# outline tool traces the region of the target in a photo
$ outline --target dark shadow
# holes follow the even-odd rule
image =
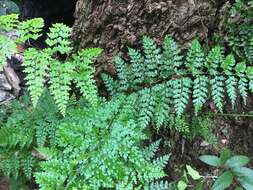
[[[42,17],[45,21],[46,26],[49,26],[54,23],[63,23],[67,25],[72,26],[74,22],[74,16],[73,16],[75,9],[75,7],[77,0],[24,0],[20,2],[21,13],[21,17],[25,19],[30,18]]]

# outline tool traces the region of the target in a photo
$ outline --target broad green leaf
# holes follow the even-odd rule
[[[179,181],[177,186],[178,190],[185,190],[187,187],[188,185],[183,181],[181,180]]]
[[[212,190],[223,190],[229,187],[231,184],[233,180],[233,174],[229,171],[224,172],[220,177],[219,175],[219,177],[215,182],[213,186],[212,185]]]
[[[245,167],[240,167],[236,168],[232,168],[232,172],[235,173],[236,176],[243,177],[243,176],[247,177],[251,179],[253,179],[253,170]]]
[[[200,156],[199,159],[203,162],[209,165],[218,167],[221,166],[221,159],[219,157],[211,155],[202,155],[204,156]]]
[[[192,178],[193,180],[197,180],[201,178],[201,177],[198,171],[194,170],[190,165],[186,165],[186,168],[188,173]]]
[[[235,190],[243,190],[243,188],[238,186],[237,186]]]
[[[222,164],[226,164],[225,163],[229,158],[231,158],[232,155],[230,150],[229,149],[225,149],[221,152],[220,157]]]
[[[241,185],[247,190],[253,190],[253,178],[251,178],[244,176],[246,177],[239,177],[237,178]]]
[[[234,156],[227,160],[225,164],[225,165],[231,167],[229,168],[241,167],[249,163],[250,160],[249,159],[247,156],[243,156],[239,155],[240,156]]]

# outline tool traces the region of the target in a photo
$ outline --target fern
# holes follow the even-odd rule
[[[195,78],[193,82],[193,103],[196,115],[201,109],[205,103],[207,99],[208,95],[208,79],[207,77],[203,75],[203,72],[205,60],[205,55],[202,48],[200,44],[197,40],[194,40],[187,54],[186,59],[186,65],[189,69],[193,77]]]
[[[247,99],[248,95],[247,91],[248,87],[248,80],[246,76],[246,66],[245,62],[242,62],[237,64],[235,69],[236,71],[237,76],[239,77],[238,86],[239,91],[245,105],[247,104]]]
[[[252,94],[253,92],[253,67],[251,66],[252,67],[248,67],[246,73],[249,80],[249,89]]]
[[[36,40],[42,35],[41,33],[44,26],[44,22],[42,18],[35,18],[25,21],[21,22],[18,26],[19,36],[18,41],[22,43],[28,40]]]
[[[15,183],[18,189],[34,177],[34,173],[41,158],[36,152],[36,147],[55,145],[51,142],[54,142],[55,135],[55,130],[57,121],[61,118],[55,105],[48,92],[41,97],[43,97],[38,103],[38,107],[32,111],[30,101],[27,101],[27,97],[20,97],[20,104],[16,99],[11,105],[11,111],[8,117],[6,122],[0,123],[0,172],[10,179],[11,185],[15,187]]]
[[[58,52],[62,54],[69,54],[72,49],[73,48],[69,45],[71,44],[69,37],[70,39],[70,36],[71,28],[63,24],[59,23],[55,24],[54,23],[50,29],[50,32],[48,33],[48,37],[46,41],[47,44],[50,48],[52,52],[53,53]]]
[[[145,57],[144,59],[145,69],[144,73],[145,79],[146,82],[151,83],[156,81],[157,79],[158,73],[156,67],[160,64],[161,60],[160,49],[156,47],[156,45],[152,39],[146,36],[144,36],[143,41],[143,45]]]
[[[128,48],[128,53],[130,57],[130,61],[132,65],[131,75],[128,77],[131,77],[131,80],[133,85],[131,87],[134,89],[136,89],[136,87],[144,82],[144,64],[143,66],[144,61],[143,56],[142,57],[141,53],[134,49],[130,48]]]
[[[51,61],[50,76],[51,76],[50,83],[50,88],[49,88],[54,98],[56,103],[58,106],[61,113],[65,116],[65,112],[69,98],[69,94],[71,81],[72,77],[71,76],[73,72],[74,67],[73,64],[69,63],[62,64],[58,61],[56,60],[52,62]]]
[[[24,71],[27,75],[25,79],[27,80],[28,91],[29,91],[33,105],[36,106],[38,102],[39,98],[43,93],[44,89],[45,78],[47,77],[47,73],[49,69],[49,66],[51,61],[50,57],[47,53],[43,52],[39,52],[39,51],[33,48],[29,48],[24,54],[25,59],[24,60],[23,65],[25,69],[24,70]]]
[[[152,158],[156,150],[158,145],[153,145],[144,151],[138,144],[147,137],[137,124],[136,115],[134,107],[137,96],[133,94],[128,97],[121,95],[108,102],[100,102],[98,107],[94,108],[90,108],[85,110],[78,106],[69,110],[69,116],[64,119],[59,125],[57,132],[57,148],[60,152],[48,149],[44,149],[40,152],[46,154],[48,160],[41,164],[42,170],[36,173],[36,179],[42,190],[50,188],[61,189],[70,189],[74,188],[79,189],[99,189],[103,188],[130,189],[137,186],[141,188],[164,176],[163,168],[168,160],[169,156],[163,156],[152,163]],[[124,102],[131,102],[130,106]],[[149,159],[144,155],[150,155]]]
[[[238,80],[234,75],[234,72],[235,60],[234,56],[231,54],[227,56],[226,57],[222,65],[224,72],[227,76],[227,78],[225,82],[226,86],[227,93],[230,100],[233,108],[234,108],[236,102],[237,96],[237,91],[236,93]]]
[[[119,87],[120,85],[120,90],[125,91],[129,88],[129,83],[128,85],[129,79],[129,72],[127,67],[123,59],[117,56],[115,58],[115,64],[117,72],[118,72],[118,76],[120,80]]]
[[[221,74],[219,71],[219,69],[221,65],[223,62],[223,53],[221,49],[221,47],[217,46],[210,51],[207,57],[207,68],[211,76],[212,77],[210,81],[211,87],[211,94],[215,105],[220,112],[223,112],[224,90],[224,84],[225,78]]]
[[[170,77],[174,74],[180,75],[183,74],[180,68],[183,64],[182,58],[184,58],[180,55],[180,51],[177,44],[172,38],[173,37],[166,36],[164,40],[163,47],[162,60],[162,64],[159,70],[160,70],[160,74],[162,78],[165,78]]]
[[[191,90],[192,80],[186,77],[182,77],[184,78],[176,79],[173,82],[173,92],[174,104],[177,115],[179,115],[179,116],[183,114],[188,103],[190,96]]]

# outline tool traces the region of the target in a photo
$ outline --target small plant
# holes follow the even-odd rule
[[[41,155],[47,159],[41,163],[41,170],[36,173],[36,181],[40,186],[40,190],[57,189],[76,189],[97,190],[106,188],[111,189],[123,190],[142,189],[149,190],[150,188],[159,190],[166,189],[167,182],[158,181],[165,176],[163,170],[170,156],[166,155],[155,158],[155,154],[159,146],[159,140],[146,148],[141,147],[142,141],[147,138],[143,130],[136,121],[136,113],[134,107],[137,97],[132,95],[127,97],[121,95],[108,102],[101,101],[97,108],[89,108],[83,109],[84,106],[80,101],[76,107],[69,108],[66,116],[59,124],[56,133],[56,147],[38,149]]]
[[[80,50],[76,53],[72,53],[72,49],[70,37],[71,28],[63,24],[57,23],[52,26],[49,33],[47,35],[46,43],[48,47],[44,49],[28,48],[24,53],[24,60],[23,64],[26,75],[27,86],[30,94],[33,106],[36,107],[40,97],[43,93],[47,82],[49,85],[49,89],[54,98],[57,105],[61,113],[65,115],[66,108],[69,98],[69,91],[71,90],[70,86],[72,82],[79,88],[82,95],[85,96],[92,106],[95,106],[97,101],[97,91],[94,79],[93,78],[94,69],[91,65],[94,58],[98,56],[103,50],[99,48],[93,48]],[[39,18],[29,20],[21,22],[18,19],[18,15],[13,14],[11,15],[2,16],[0,22],[0,31],[4,32],[0,36],[0,70],[2,70],[8,59],[10,59],[13,54],[17,52],[16,43],[24,43],[32,39],[35,40],[39,38],[42,34],[42,29],[44,25],[43,19]],[[13,40],[13,35],[9,36],[8,35],[13,32],[17,34]],[[60,58],[65,56],[68,58],[62,59]]]
[[[203,179],[202,177],[197,170],[193,169],[190,165],[186,165],[186,166],[183,172],[183,176],[181,177],[179,181],[174,184],[174,188],[177,190],[184,190],[188,188],[190,188],[196,190],[202,190],[203,188]]]
[[[239,190],[244,188],[246,190],[252,190],[253,188],[253,170],[244,166],[249,163],[250,159],[246,156],[241,155],[237,155],[233,156],[229,150],[226,149],[221,152],[220,157],[219,157],[212,155],[204,155],[199,157],[201,161],[211,166],[217,167],[220,169],[221,173],[215,181],[213,185],[212,186],[212,190],[222,190],[226,189],[230,187],[234,187],[234,189]]]

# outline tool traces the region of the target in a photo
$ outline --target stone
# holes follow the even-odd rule
[[[12,92],[3,91],[5,90],[0,90],[0,105],[1,105],[6,103],[12,99],[16,98],[10,93]]]
[[[5,75],[4,74],[0,74],[0,90],[7,91],[11,91],[12,89],[12,87],[9,83]]]

